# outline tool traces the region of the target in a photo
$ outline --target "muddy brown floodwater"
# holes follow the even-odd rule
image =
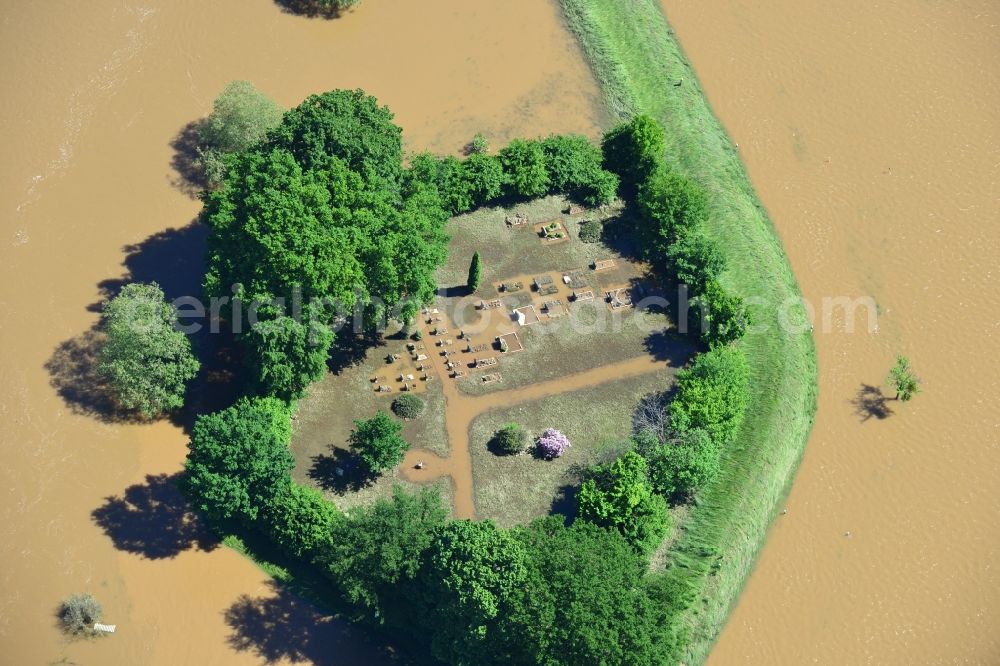
[[[248,79],[286,106],[312,93],[339,87],[362,87],[390,106],[404,130],[407,148],[455,152],[478,130],[498,144],[516,136],[572,131],[595,135],[602,120],[596,88],[553,3],[533,0],[499,3],[486,1],[367,2],[337,21],[312,20],[283,13],[272,0],[228,0],[206,3],[189,0],[97,0],[70,4],[5,3],[0,29],[4,66],[0,72],[0,211],[0,311],[0,412],[4,420],[0,499],[0,661],[16,665],[56,662],[119,664],[245,663],[310,660],[325,664],[376,663],[376,651],[310,606],[274,588],[251,563],[226,548],[206,549],[168,480],[180,469],[185,451],[183,431],[167,422],[143,426],[108,423],[81,413],[53,387],[46,367],[59,344],[71,341],[58,360],[62,392],[87,399],[87,384],[72,373],[97,314],[87,308],[102,297],[98,284],[129,271],[138,279],[158,279],[175,292],[196,287],[200,248],[197,229],[166,234],[130,252],[122,249],[167,229],[186,229],[198,212],[198,203],[177,187],[170,144],[186,124],[208,112],[213,98],[230,79]],[[76,591],[93,591],[119,630],[112,638],[66,645],[56,630],[53,613],[61,598]]]
[[[751,178],[779,232],[805,296],[818,306],[823,297],[871,295],[880,308],[877,332],[845,332],[843,316],[829,333],[816,324],[820,374],[819,410],[808,447],[787,503],[788,512],[775,522],[757,566],[711,658],[711,664],[1000,664],[1000,492],[1000,433],[998,336],[1000,213],[1000,6],[990,1],[922,2],[850,0],[836,3],[664,0],[665,10],[725,127],[739,146]],[[892,414],[859,414],[852,403],[865,385],[880,385],[897,352],[909,355],[924,383],[924,392],[909,404],[883,403]]]

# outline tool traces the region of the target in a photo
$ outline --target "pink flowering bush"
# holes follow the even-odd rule
[[[540,453],[545,459],[552,459],[561,456],[571,445],[567,437],[557,429],[551,428],[545,430],[537,442],[537,446]]]

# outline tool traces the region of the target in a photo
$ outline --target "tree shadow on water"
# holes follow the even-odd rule
[[[168,302],[183,297],[201,298],[201,284],[203,280],[208,229],[196,221],[180,228],[172,228],[153,234],[141,242],[124,246],[123,275],[107,279],[97,284],[101,301],[86,306],[91,312],[101,312],[104,302],[116,296],[126,284],[133,282],[155,282],[161,287]],[[121,408],[98,370],[99,355],[104,341],[104,335],[99,322],[90,329],[59,344],[45,364],[52,386],[73,412],[111,423],[144,422],[142,418]],[[199,319],[182,318],[181,324],[201,323],[201,330],[191,334],[192,345],[202,364],[202,373],[189,385],[186,403],[191,405],[204,403],[224,407],[232,397],[224,379],[234,375],[231,350],[232,340],[228,334],[211,334],[207,314]],[[171,416],[181,425],[187,425],[191,415],[182,413]],[[182,313],[191,312],[190,308],[183,308]]]
[[[893,414],[893,410],[889,407],[887,398],[879,387],[862,383],[855,396],[851,402],[861,422],[865,422],[871,419],[884,420]]]
[[[324,3],[317,0],[274,0],[284,13],[314,18],[333,19],[338,18],[346,11],[330,3]]]
[[[242,652],[251,652],[267,664],[283,661],[294,663],[306,662],[318,665],[374,665],[398,663],[387,655],[384,648],[379,648],[370,643],[360,631],[343,621],[321,611],[316,606],[272,581],[268,585],[272,592],[269,596],[253,597],[243,594],[224,614],[225,621],[232,631],[227,641],[233,649]]]
[[[217,540],[191,511],[176,484],[179,474],[171,475],[147,475],[145,483],[127,487],[121,496],[108,497],[103,505],[94,510],[91,515],[94,521],[113,542],[117,549],[141,555],[148,559],[162,559],[171,558],[193,547],[203,550],[213,550],[218,544]]]
[[[170,144],[173,151],[170,164],[176,175],[171,181],[171,185],[190,198],[195,199],[209,186],[207,181],[198,150],[200,142],[199,136],[204,123],[204,118],[190,122],[184,126]]]
[[[209,229],[196,220],[181,228],[169,228],[151,235],[139,243],[126,245],[122,249],[125,255],[122,263],[125,271],[121,277],[104,280],[98,284],[103,300],[114,298],[125,284],[133,282],[156,282],[162,289],[168,302],[186,296],[201,298],[202,290],[201,286],[205,271],[205,257]],[[90,306],[93,311],[100,311],[101,303]]]
[[[104,334],[95,327],[77,336],[64,341],[58,345],[44,366],[50,377],[50,384],[66,404],[72,413],[87,416],[109,423],[141,423],[145,420],[135,413],[125,410],[118,404],[112,391],[105,380],[98,371],[99,355],[104,342]]]

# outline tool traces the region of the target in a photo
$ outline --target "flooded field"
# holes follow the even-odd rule
[[[596,88],[572,40],[562,31],[556,6],[550,2],[368,2],[334,22],[287,15],[272,0],[232,0],[207,4],[184,0],[146,0],[140,4],[101,0],[67,7],[8,2],[0,26],[5,66],[2,70],[0,200],[2,206],[0,364],[4,463],[0,472],[0,647],[8,664],[59,662],[118,664],[257,663],[263,660],[378,664],[379,653],[307,604],[278,590],[247,560],[206,540],[169,483],[185,456],[185,434],[169,422],[141,426],[104,422],[88,411],[85,377],[75,374],[88,349],[87,338],[104,283],[122,278],[159,279],[172,295],[198,288],[202,233],[191,224],[200,206],[178,182],[172,145],[185,125],[208,112],[215,94],[231,79],[248,79],[283,105],[293,105],[311,93],[338,87],[363,87],[393,109],[409,149],[456,153],[477,130],[499,145],[514,136],[574,131],[596,136],[602,119]],[[67,645],[56,630],[53,612],[64,595],[91,590],[105,606],[106,620],[119,626],[113,638]]]
[[[920,3],[825,3],[664,0],[665,10],[725,127],[739,146],[751,178],[781,236],[805,296],[817,307],[816,339],[820,366],[820,399],[815,427],[783,515],[772,529],[756,569],[709,662],[716,664],[865,664],[996,663],[1000,658],[1000,572],[995,565],[1000,547],[1000,409],[991,396],[999,385],[997,263],[1000,247],[1000,13],[992,2]],[[909,355],[924,383],[924,393],[906,405],[864,388],[880,386],[897,352]],[[878,307],[877,330],[869,334],[861,307],[852,333],[842,310],[824,331],[820,307],[823,298],[872,296]]]

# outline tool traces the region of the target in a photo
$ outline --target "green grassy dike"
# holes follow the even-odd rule
[[[800,294],[781,244],[728,136],[713,113],[695,75],[668,24],[657,0],[559,0],[570,28],[579,41],[602,90],[609,112],[619,120],[641,112],[657,117],[667,130],[667,161],[702,183],[711,196],[709,230],[727,254],[728,270],[721,280],[727,289],[750,299],[754,324],[768,330],[748,333],[742,343],[751,365],[753,401],[741,432],[725,453],[720,477],[701,491],[682,530],[665,555],[666,575],[679,577],[693,592],[693,602],[681,617],[690,632],[684,663],[703,663],[741,591],[804,450],[815,412],[817,371],[814,342],[807,326],[802,333],[787,332],[778,326],[779,306]],[[801,308],[788,308],[791,321],[803,321]]]

